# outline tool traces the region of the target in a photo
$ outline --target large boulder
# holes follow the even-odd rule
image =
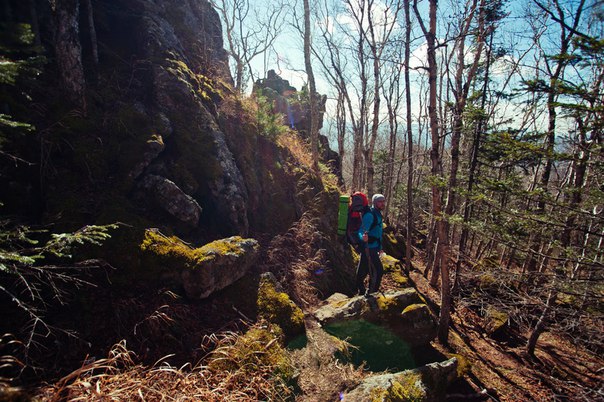
[[[256,261],[258,256],[259,244],[255,239],[244,239],[238,236],[228,238],[215,241],[195,250],[197,257],[193,266],[189,266],[182,273],[182,278],[185,291],[188,297],[200,299],[207,297],[216,291],[226,287],[244,276]]]
[[[326,304],[321,307],[314,312],[314,317],[323,325],[344,320],[364,319],[387,327],[411,345],[424,345],[430,342],[436,334],[436,324],[426,305],[422,301],[415,289],[407,288],[402,290],[373,294],[368,297],[362,296],[348,297],[342,294],[335,294],[326,300]]]
[[[259,247],[258,242],[253,239],[244,239],[238,236],[217,240],[198,248],[192,248],[176,237],[170,237],[164,236],[155,230],[147,230],[141,248],[147,257],[147,262],[150,272],[155,272],[158,279],[165,285],[182,287],[189,298],[196,299],[206,298],[217,291],[225,288],[244,276],[257,260]]]
[[[421,301],[416,291],[412,287],[397,291],[390,291],[383,294],[377,293],[369,297],[357,296],[350,298],[342,294],[336,293],[326,300],[326,304],[315,311],[314,316],[323,324],[327,324],[345,319],[369,319],[381,314],[385,314],[398,307],[401,313],[408,305],[417,303]]]
[[[367,377],[359,386],[343,395],[343,401],[401,401],[434,402],[443,401],[446,396],[445,392],[448,385],[457,378],[457,358],[452,358],[443,362],[431,363],[416,369]]]

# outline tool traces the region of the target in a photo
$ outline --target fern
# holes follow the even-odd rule
[[[51,234],[51,240],[49,240],[43,248],[43,250],[58,257],[73,257],[69,254],[75,245],[91,244],[100,245],[106,240],[111,237],[107,232],[111,229],[116,229],[118,224],[111,224],[102,226],[92,225],[87,225],[75,232],[69,233]]]
[[[64,304],[70,289],[93,284],[81,279],[79,274],[84,270],[100,266],[98,261],[73,261],[72,253],[76,246],[87,244],[99,245],[110,237],[109,231],[118,228],[117,224],[101,225],[88,225],[74,232],[49,234],[47,230],[39,230],[26,226],[10,227],[10,221],[0,221],[0,294],[4,294],[11,303],[5,307],[12,306],[15,314],[25,314],[29,322],[24,331],[25,339],[22,343],[26,361],[28,360],[29,350],[35,343],[34,338],[42,332],[45,337],[53,330],[58,330],[45,322],[44,313],[52,301]],[[60,257],[61,264],[49,264],[46,259],[50,257]],[[39,241],[39,237],[47,237],[47,241]],[[71,260],[68,266],[65,259]]]

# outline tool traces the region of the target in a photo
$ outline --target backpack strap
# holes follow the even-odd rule
[[[368,231],[369,232],[375,228],[378,224],[378,219],[375,210],[371,209],[370,212],[371,213],[373,217],[373,221]],[[380,238],[376,238],[372,236],[370,236],[369,239],[371,241],[378,241],[381,249],[381,240]]]
[[[367,230],[369,231],[373,230],[377,225],[378,223],[378,219],[376,213],[374,209],[370,209],[371,215],[372,213],[373,219],[372,224],[371,224],[369,229]]]

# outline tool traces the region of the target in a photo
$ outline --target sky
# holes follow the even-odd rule
[[[535,64],[535,49],[531,49],[532,44],[531,37],[532,32],[525,19],[529,5],[534,6],[532,2],[513,0],[506,5],[506,10],[509,14],[503,21],[497,37],[498,44],[509,49],[510,53],[492,68],[491,74],[494,79],[499,81],[500,88],[495,84],[493,88],[511,90],[520,85],[521,79],[534,77],[535,73],[533,68],[529,66]],[[265,59],[259,56],[251,63],[257,77],[262,76],[263,70],[273,69],[284,79],[288,80],[292,86],[300,90],[307,80],[304,70],[303,43],[301,34],[293,26],[291,22],[285,21],[281,34],[276,41],[274,51],[267,54]],[[313,63],[317,88],[320,93],[328,95],[327,114],[333,116],[335,108],[334,90],[326,79],[315,57]],[[419,32],[419,27],[415,24],[413,36],[417,38],[412,44],[411,67],[415,68],[426,65],[426,44]],[[440,0],[439,5],[439,41],[443,42],[447,28],[446,24],[457,11],[458,2]],[[337,10],[337,4],[342,5],[344,1],[334,1],[329,9],[331,16],[325,23],[332,28],[336,22],[352,31],[355,29],[350,16]],[[418,83],[426,73],[421,69],[416,69],[411,72],[412,88],[412,95],[415,117],[419,114],[420,85]],[[518,110],[511,104],[501,104],[499,109],[501,113],[500,119],[519,119]],[[526,66],[521,65],[504,89],[503,83],[509,74],[511,65],[522,59]],[[320,42],[318,21],[314,20],[312,28],[313,32],[313,42]],[[297,6],[298,20],[302,25],[302,1],[295,1],[288,6]],[[427,0],[419,1],[420,14],[427,19]],[[260,7],[273,7],[274,3],[269,4],[258,0],[250,0],[250,4]],[[566,6],[575,4],[578,0],[568,0],[562,3]],[[440,53],[448,51],[449,47],[441,47]],[[351,82],[358,77],[351,71]],[[544,26],[553,22],[548,19],[543,21]],[[382,114],[385,114],[385,105],[382,101]],[[403,21],[404,15],[401,10],[399,20]],[[468,57],[472,55],[470,49],[467,50]],[[383,0],[376,0],[377,3],[383,4]],[[324,130],[330,127],[327,121]],[[535,126],[543,128],[543,123]],[[543,40],[546,46],[549,41]],[[310,0],[313,5],[316,0]],[[252,90],[249,84],[248,91]],[[553,40],[557,39],[555,34]]]

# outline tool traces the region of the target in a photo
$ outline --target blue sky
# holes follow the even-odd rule
[[[532,11],[537,9],[533,1],[510,1],[510,2],[505,6],[509,14],[501,23],[496,38],[496,44],[507,49],[509,53],[492,69],[491,74],[494,80],[493,89],[510,91],[520,85],[521,79],[533,78],[538,74],[543,74],[543,71],[535,70],[535,66],[544,68],[543,62],[537,61],[538,53],[531,40],[533,32],[525,17]],[[286,23],[282,32],[275,45],[275,51],[266,55],[267,69],[273,69],[283,78],[288,80],[290,84],[299,89],[304,85],[306,78],[302,48],[302,35],[294,29],[290,23]],[[555,54],[557,50],[558,31],[555,30],[556,24],[550,18],[543,18],[534,25],[547,29],[541,39],[542,46],[547,48],[546,53]],[[439,1],[439,41],[444,41],[448,27],[449,17],[456,12],[459,5],[458,1]],[[426,45],[415,24],[411,66],[418,67],[425,63]],[[333,98],[335,92],[325,77],[317,60],[313,62],[318,91]],[[419,114],[420,81],[424,79],[422,69],[412,72],[412,95],[415,116]],[[504,102],[499,105],[501,119],[513,118],[518,124],[522,117],[513,103]],[[338,20],[342,26],[353,26],[347,24],[345,15],[335,12],[337,4],[342,5],[343,1],[336,1],[330,10],[332,18]],[[264,69],[264,61],[259,57],[252,63],[257,76],[261,76]],[[419,1],[421,14],[427,19],[427,0]],[[318,43],[319,39],[317,22],[313,21],[314,41]],[[577,4],[578,0],[563,1],[562,6],[571,8]],[[569,69],[569,79],[578,79],[580,74]],[[328,114],[334,110],[335,101],[329,101],[328,106]],[[521,62],[509,80],[511,66],[515,65]],[[300,19],[302,3],[298,1],[297,8]],[[357,78],[351,70],[350,85]],[[536,122],[534,129],[543,127],[542,123]],[[403,15],[401,10],[399,21],[403,21]],[[595,1],[591,0],[588,7],[592,7]],[[323,131],[329,128],[329,122],[327,122]],[[467,53],[470,59],[472,54],[469,49]],[[441,53],[449,48],[441,47]]]

